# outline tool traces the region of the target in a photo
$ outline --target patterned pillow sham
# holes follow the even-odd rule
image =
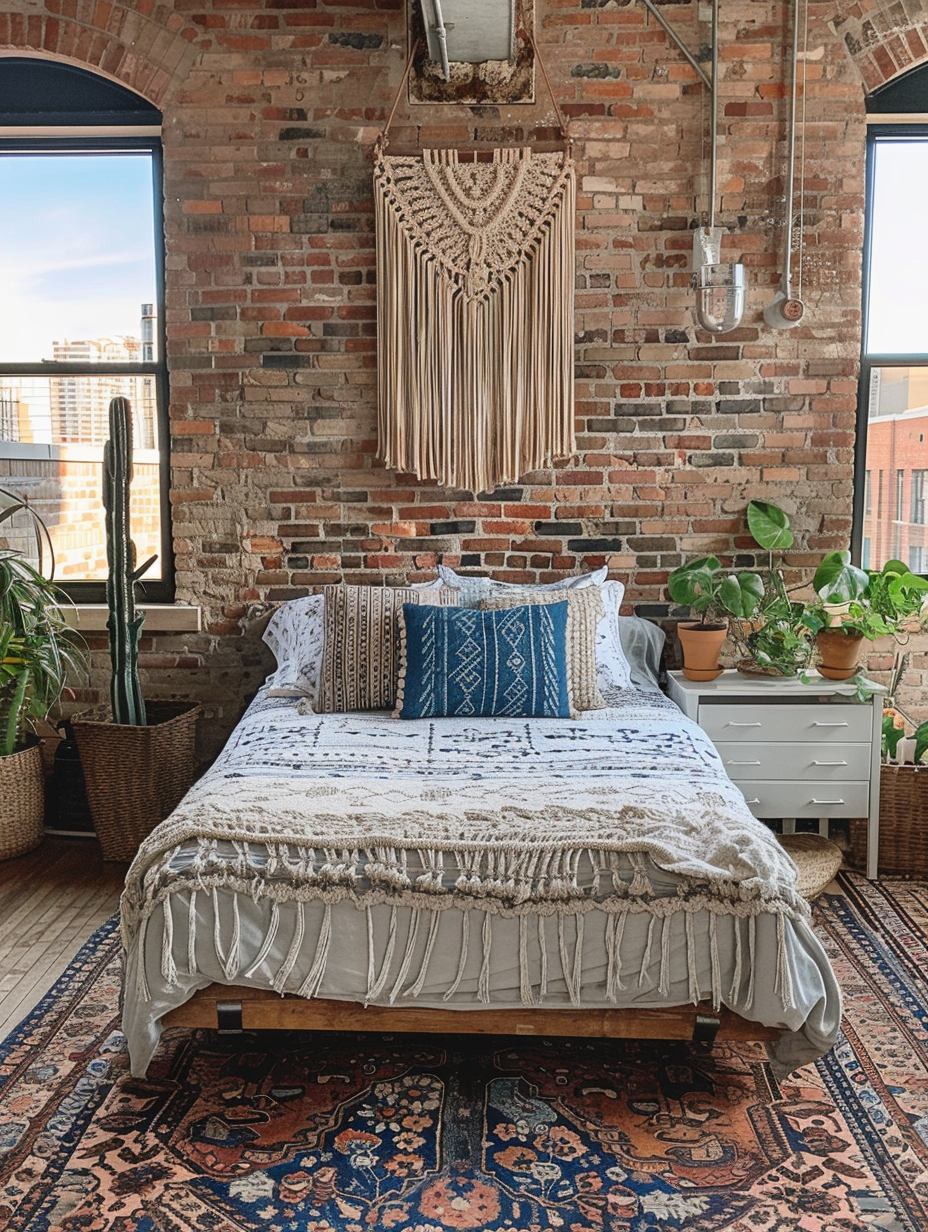
[[[318,712],[335,713],[392,708],[395,702],[399,654],[398,614],[404,605],[458,607],[459,596],[448,588],[423,589],[344,585],[324,587],[324,642],[319,689],[314,708]]]
[[[569,693],[572,711],[603,709],[605,703],[597,687],[596,642],[598,626],[605,616],[605,607],[600,589],[597,585],[558,592],[532,592],[521,595],[498,595],[482,600],[479,606],[481,610],[504,610],[523,604],[550,604],[566,601],[568,606],[566,637]]]
[[[437,568],[439,577],[443,584],[460,592],[460,607],[476,607],[481,600],[496,594],[562,591],[602,584],[607,578],[608,568],[604,567],[589,574],[568,576],[551,583],[528,584],[503,582],[489,577],[461,575],[449,567],[439,564]]]
[[[324,636],[323,618],[324,600],[320,593],[285,602],[273,613],[262,635],[262,640],[270,647],[277,661],[278,667],[264,682],[271,696],[293,694],[314,697],[318,688],[320,664],[322,659]]]
[[[502,610],[440,608],[403,604],[400,619],[400,662],[395,717],[406,719],[446,716],[465,718],[479,716],[516,717],[572,717],[568,692],[567,633],[568,604],[562,603],[522,605]]]
[[[597,686],[603,695],[610,691],[633,687],[630,667],[620,634],[620,610],[624,595],[624,584],[617,581],[606,581],[599,589],[603,601],[605,613],[597,628],[595,653]]]

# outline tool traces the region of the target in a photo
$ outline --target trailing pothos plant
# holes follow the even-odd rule
[[[18,551],[0,548],[0,757],[12,754],[24,746],[32,724],[44,718],[63,692],[68,672],[78,667],[80,659],[75,634],[65,620],[60,607],[62,596],[52,582]],[[15,496],[13,502],[0,509],[0,524],[24,508],[39,522],[38,515]]]

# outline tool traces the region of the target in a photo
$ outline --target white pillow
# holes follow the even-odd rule
[[[603,584],[609,574],[607,565],[589,574],[567,576],[550,583],[510,583],[483,576],[462,575],[440,563],[437,568],[440,581],[445,585],[461,592],[461,607],[476,607],[482,599],[490,597],[493,593],[509,592],[518,590],[531,591],[556,591]]]
[[[595,649],[597,686],[601,692],[617,688],[626,689],[632,687],[630,666],[622,645],[619,629],[619,612],[624,596],[624,584],[614,580],[603,582],[600,587],[605,609],[604,615],[597,626]]]
[[[318,688],[320,668],[324,644],[324,625],[323,620],[324,600],[322,595],[310,595],[282,604],[273,614],[262,636],[262,640],[272,649],[279,667],[264,682],[271,696],[305,695],[314,698]]]

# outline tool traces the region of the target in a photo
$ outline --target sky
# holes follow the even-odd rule
[[[121,334],[139,335],[140,304],[155,301],[151,158],[144,152],[137,155],[25,155],[0,157],[0,361],[33,362],[52,357],[52,342]]]
[[[868,352],[880,354],[928,354],[928,140],[879,141],[876,148],[875,187],[869,302]]]

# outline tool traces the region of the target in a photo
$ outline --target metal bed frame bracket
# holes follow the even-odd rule
[[[713,1045],[722,1022],[719,1017],[712,1015],[706,1015],[696,1014],[691,1042]]]
[[[241,1034],[243,1030],[242,1019],[242,1007],[240,1002],[216,1002],[216,1009],[218,1034]]]

